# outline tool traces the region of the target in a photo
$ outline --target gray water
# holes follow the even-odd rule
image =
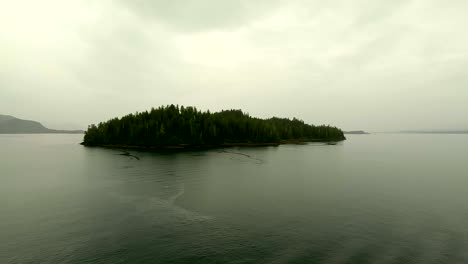
[[[253,148],[233,148],[193,152],[173,153],[129,152],[137,157],[119,155],[123,151],[79,146],[82,135],[0,135],[0,263],[384,263],[468,263],[468,135],[377,134],[373,135],[349,135],[347,141],[334,145],[316,144]]]

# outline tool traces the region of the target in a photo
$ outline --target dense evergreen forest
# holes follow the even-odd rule
[[[226,110],[214,113],[208,111],[204,112],[198,110],[194,107],[188,107],[171,105],[147,111],[128,115],[121,118],[115,118],[97,125],[90,125],[85,133],[83,144],[89,146],[120,145],[145,147],[172,146],[181,146],[186,145],[190,146],[217,145],[241,143],[261,144],[270,143],[280,143],[304,141],[336,141],[345,139],[342,131],[338,128],[324,125],[319,126],[309,125],[295,118],[291,119],[273,117],[268,119],[261,119],[252,117],[240,110]]]

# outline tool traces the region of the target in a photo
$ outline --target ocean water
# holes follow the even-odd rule
[[[314,143],[306,145],[284,145],[277,147],[231,148],[175,153],[164,153],[129,151],[132,156],[119,155],[124,152],[117,149],[87,148],[79,145],[83,135],[0,135],[0,263],[360,263],[468,263],[468,135],[392,134],[349,135],[347,140],[336,145]]]

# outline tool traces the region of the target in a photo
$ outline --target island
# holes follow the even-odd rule
[[[51,129],[47,128],[40,123],[36,121],[19,119],[13,116],[7,115],[0,115],[0,134],[47,134],[51,133],[54,134],[81,134],[85,132],[82,130],[61,130]]]
[[[200,111],[193,107],[188,107],[172,105],[168,105],[142,112],[128,115],[102,122],[97,125],[91,124],[85,132],[82,145],[91,146],[126,148],[169,149],[181,149],[207,147],[242,146],[276,146],[280,144],[309,142],[313,141],[334,142],[346,139],[342,131],[338,128],[327,125],[317,126],[306,124],[301,120],[295,118],[291,119],[274,117],[266,119],[256,118],[240,110],[225,110],[218,112]]]
[[[350,134],[361,135],[365,135],[369,134],[369,133],[362,130],[358,130],[356,131],[344,131],[344,134]]]

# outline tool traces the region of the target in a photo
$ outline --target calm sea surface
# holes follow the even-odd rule
[[[468,263],[468,135],[377,134],[373,135],[349,135],[347,141],[334,145],[317,144],[254,148],[236,148],[178,153],[129,152],[137,157],[119,155],[123,151],[98,148],[86,148],[78,144],[83,135],[0,135],[0,263],[344,263]]]

